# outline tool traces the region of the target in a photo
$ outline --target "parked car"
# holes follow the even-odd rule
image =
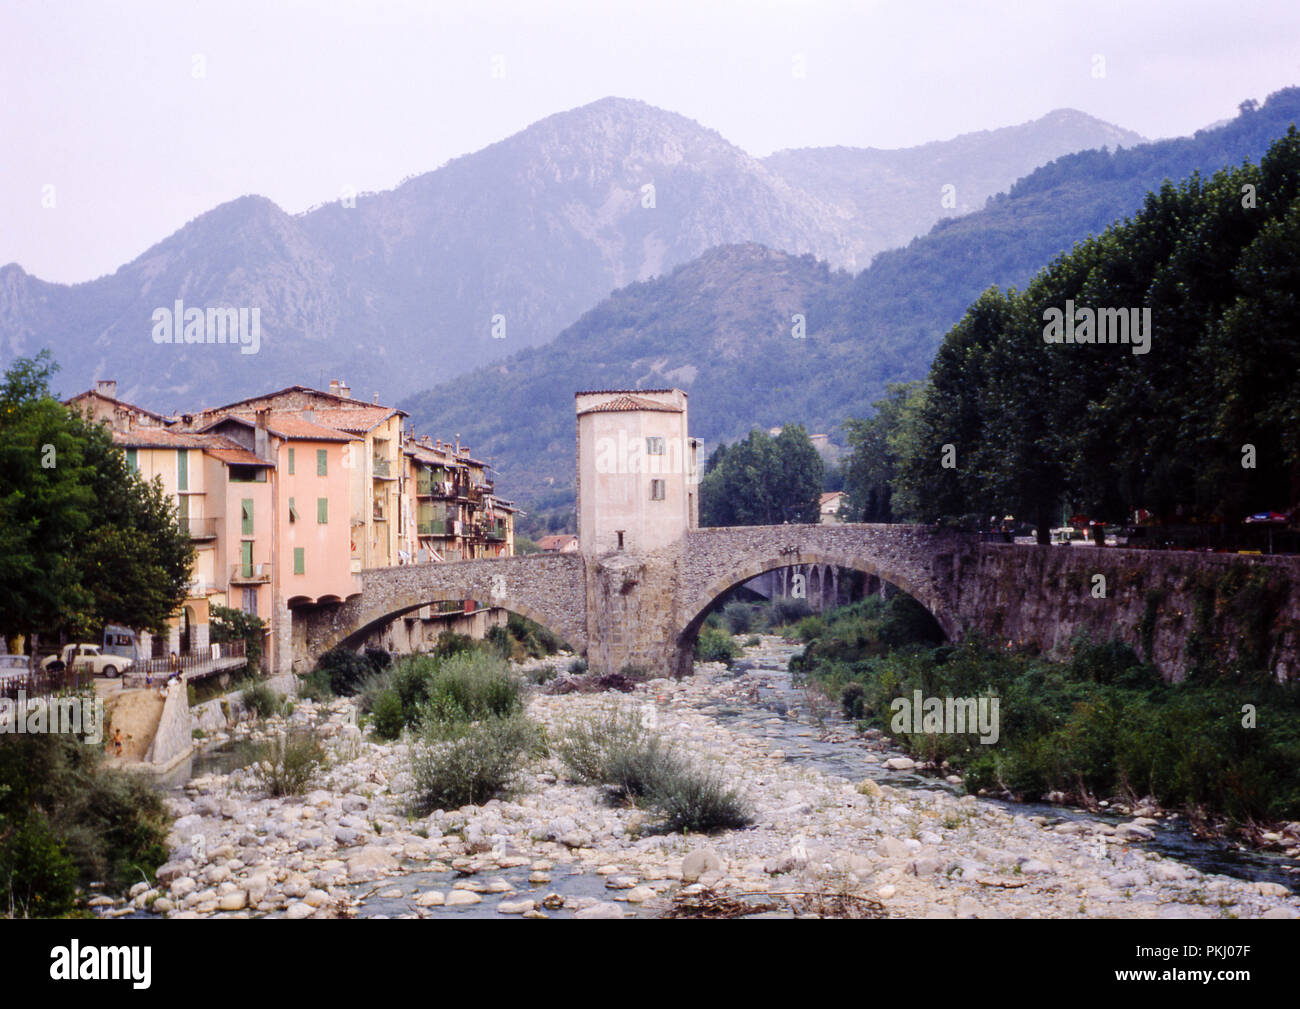
[[[9,682],[25,679],[28,675],[28,656],[5,654],[0,656],[0,687],[6,686]]]
[[[60,668],[67,668],[79,670],[89,670],[95,675],[115,677],[132,668],[133,660],[127,657],[103,653],[100,645],[87,643],[67,644],[60,653],[47,658],[41,663],[41,668],[48,671],[54,671]]]

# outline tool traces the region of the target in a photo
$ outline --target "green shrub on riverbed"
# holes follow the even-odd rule
[[[243,687],[242,696],[244,706],[258,718],[267,718],[281,713],[284,705],[284,698],[264,682],[255,681]]]
[[[608,786],[613,798],[649,808],[659,815],[662,830],[712,833],[723,829],[740,829],[752,822],[752,814],[738,790],[728,785],[718,773],[697,766],[660,735],[650,730],[636,712],[612,707],[592,716],[571,722],[560,733],[553,748],[574,780],[583,784]]]
[[[103,882],[113,892],[151,875],[166,858],[165,838],[171,821],[159,792],[140,776],[108,766],[99,747],[62,734],[6,735],[0,738],[0,915],[50,916],[65,913],[70,907],[69,883]]]
[[[484,650],[454,652],[448,656],[420,655],[399,659],[385,672],[367,679],[359,691],[362,710],[372,714],[376,733],[383,739],[396,739],[403,729],[428,720],[443,723],[461,723],[490,717],[508,718],[522,709],[521,683],[500,655]]]
[[[700,662],[721,662],[730,666],[737,656],[738,652],[732,636],[725,631],[707,626],[700,631],[695,644],[695,657]]]
[[[472,804],[478,805],[511,792],[531,753],[540,747],[542,738],[537,726],[519,714],[508,717],[488,717],[472,723],[428,721],[421,738],[412,748],[411,767],[415,788],[414,812],[423,816],[436,809],[455,809]]]
[[[277,736],[259,747],[256,761],[252,765],[256,782],[272,796],[279,797],[304,794],[314,782],[325,763],[325,751],[317,738],[309,732],[298,732]]]

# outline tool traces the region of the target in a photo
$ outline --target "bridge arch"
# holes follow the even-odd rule
[[[703,622],[719,598],[738,585],[766,572],[795,566],[826,565],[858,571],[891,584],[919,601],[934,617],[948,639],[961,637],[962,621],[950,610],[943,589],[935,578],[934,545],[927,532],[902,527],[861,524],[815,526],[779,526],[697,530],[689,534],[676,620],[677,634],[673,664],[676,673],[689,672],[693,644]]]
[[[402,616],[439,601],[471,599],[485,607],[497,607],[518,613],[546,628],[581,652],[587,647],[584,572],[582,558],[574,555],[516,557],[372,569],[362,573],[363,591],[340,605],[312,607],[294,611],[294,671],[304,671],[312,667],[321,654],[333,647],[353,644]]]
[[[916,599],[933,615],[947,637],[952,638],[958,633],[958,625],[947,612],[942,602],[932,597],[927,599],[926,585],[913,583],[906,575],[895,572],[859,557],[817,553],[801,554],[798,559],[781,558],[751,559],[739,565],[734,571],[713,580],[683,607],[687,618],[681,633],[689,633],[691,640],[720,598],[736,587],[766,572],[799,566],[824,565],[853,570],[876,577],[894,586]]]

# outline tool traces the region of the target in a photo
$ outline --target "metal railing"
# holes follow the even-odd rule
[[[230,580],[231,584],[265,583],[271,580],[273,566],[271,562],[259,562],[250,564],[239,563],[232,566]]]
[[[181,527],[191,539],[200,540],[213,539],[218,535],[217,518],[196,517],[183,517],[179,520]]]
[[[93,688],[93,673],[87,668],[73,668],[59,671],[8,672],[0,675],[0,696],[17,701],[21,690],[27,699],[50,696],[61,691]]]
[[[182,673],[223,659],[242,658],[246,656],[246,642],[242,639],[233,641],[211,644],[207,650],[183,655],[169,656],[145,660],[134,665],[131,672],[136,673],[153,674],[177,672]]]

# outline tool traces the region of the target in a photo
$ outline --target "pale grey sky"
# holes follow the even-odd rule
[[[539,118],[610,95],[635,98],[694,118],[756,156],[786,147],[833,145],[898,147],[1021,122],[1070,106],[1152,137],[1180,135],[1236,113],[1237,102],[1300,82],[1300,4],[1294,0],[969,0],[753,0],[604,0],[421,0],[381,2],[258,0],[0,0],[0,264],[15,261],[40,278],[74,283],[112,271],[193,218],[225,200],[257,192],[293,213],[338,196],[343,188],[382,189],[516,132]],[[1097,55],[1105,58],[1105,77],[1093,75]]]

